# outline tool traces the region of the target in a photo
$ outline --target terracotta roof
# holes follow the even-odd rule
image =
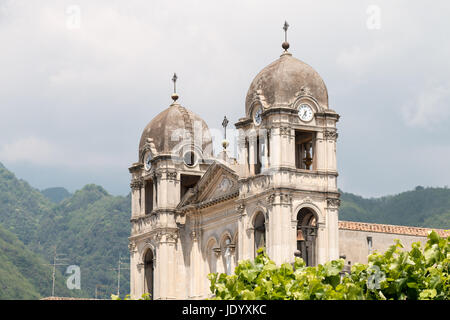
[[[385,233],[400,234],[418,236],[422,236],[426,237],[429,231],[434,230],[442,237],[447,237],[450,235],[450,231],[448,231],[441,229],[435,229],[416,227],[404,226],[392,225],[369,223],[359,222],[343,221],[339,221],[339,229],[349,230],[364,231],[376,232]]]
[[[39,300],[100,300],[102,299],[89,298],[85,298],[67,297],[62,297],[50,296],[48,297],[42,298]]]

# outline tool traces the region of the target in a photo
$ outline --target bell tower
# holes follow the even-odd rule
[[[235,125],[239,132],[240,189],[239,205],[244,212],[239,232],[250,236],[241,238],[239,250],[244,253],[244,259],[255,255],[258,245],[254,243],[256,239],[261,243],[260,230],[264,230],[264,245],[270,257],[278,263],[294,261],[294,255],[299,255],[310,265],[315,265],[338,257],[338,218],[339,196],[337,185],[336,146],[337,134],[336,124],[340,116],[328,107],[328,94],[325,84],[319,74],[310,66],[294,57],[288,52],[287,31],[289,26],[286,21],[284,26],[285,40],[282,45],[283,51],[279,59],[270,64],[257,75],[251,84],[246,97],[246,116],[240,119]]]
[[[147,125],[142,134],[139,146],[138,161],[129,168],[131,174],[132,204],[130,251],[131,296],[139,299],[143,293],[150,293],[153,299],[180,299],[185,297],[189,279],[188,270],[185,262],[187,253],[196,251],[181,244],[186,235],[185,229],[181,226],[177,212],[177,207],[182,199],[196,184],[211,164],[212,152],[212,139],[207,125],[201,118],[178,103],[179,96],[176,92],[177,75],[175,73],[172,79],[174,84],[173,103],[159,114]]]

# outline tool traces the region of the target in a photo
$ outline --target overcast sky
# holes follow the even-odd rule
[[[72,192],[89,183],[100,184],[113,194],[128,194],[130,178],[128,168],[137,158],[140,135],[148,122],[171,103],[172,75],[175,70],[179,78],[177,86],[181,104],[201,116],[213,130],[219,132],[224,114],[234,123],[245,113],[245,95],[252,80],[260,70],[279,57],[284,36],[282,28],[285,19],[290,25],[288,37],[293,55],[316,69],[328,87],[330,107],[340,113],[338,148],[339,186],[342,190],[366,196],[378,196],[402,192],[418,186],[443,186],[449,184],[450,134],[450,32],[450,1],[261,1],[218,1],[56,0],[52,1],[0,0],[0,162],[38,189],[62,185]]]

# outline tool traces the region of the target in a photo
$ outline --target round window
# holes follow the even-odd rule
[[[196,158],[195,152],[191,151],[189,151],[184,154],[184,162],[187,166],[191,167],[195,166],[197,161],[197,156]]]

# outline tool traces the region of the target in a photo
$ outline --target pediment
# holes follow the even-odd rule
[[[204,174],[197,184],[195,190],[191,190],[190,194],[182,200],[179,207],[198,204],[204,202],[221,198],[237,191],[238,189],[238,175],[231,169],[225,165],[219,162],[214,162]]]

